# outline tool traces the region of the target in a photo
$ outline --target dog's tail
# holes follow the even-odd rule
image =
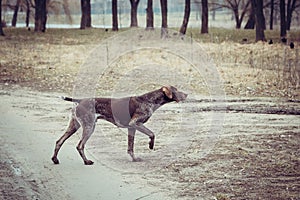
[[[61,96],[60,98],[66,101],[68,101],[78,103],[82,100],[78,99],[76,99],[68,97]]]

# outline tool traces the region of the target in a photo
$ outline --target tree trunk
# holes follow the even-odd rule
[[[180,29],[180,33],[183,35],[187,34],[186,33],[187,28],[189,20],[190,14],[190,0],[185,0],[185,8],[183,21],[182,25]]]
[[[30,11],[30,2],[29,1],[31,0],[26,0],[26,20],[25,18],[26,27],[29,27]]]
[[[168,33],[167,28],[168,28],[167,21],[168,23],[167,16],[167,11],[168,13],[167,4],[167,0],[160,0],[161,8],[161,12],[162,16],[161,35],[162,38],[167,37]]]
[[[252,3],[251,4],[251,10],[248,21],[247,22],[244,28],[245,29],[254,29],[255,27],[255,14],[254,9]]]
[[[209,33],[208,32],[208,1],[206,0],[202,0],[202,17],[201,34]]]
[[[86,26],[87,28],[91,28],[92,26],[91,10],[91,4],[90,0],[87,0],[87,9],[86,7],[87,11],[86,11],[87,13],[86,18],[87,16],[86,21]]]
[[[16,27],[18,13],[20,4],[20,0],[17,0],[14,10],[14,12],[12,20],[12,27]]]
[[[153,0],[148,0],[147,3],[147,10],[146,8],[147,14],[146,29],[147,30],[153,30],[154,28],[153,10]]]
[[[2,20],[2,0],[0,0],[0,36],[5,36],[4,31],[3,33]]]
[[[271,0],[270,5],[270,30],[273,30],[273,22],[274,8],[274,0]]]
[[[286,22],[285,7],[285,0],[280,0],[280,36],[283,37],[281,38],[286,37],[286,31],[287,33],[286,26]]]
[[[88,7],[87,3],[88,4],[87,0],[81,0],[81,18],[80,29],[85,29],[87,24],[87,13]]]
[[[112,24],[113,22],[112,26],[112,30],[114,31],[118,31],[118,9],[117,0],[112,0]]]
[[[233,10],[234,16],[236,23],[236,29],[240,29],[241,28],[241,24],[239,18],[239,12],[238,8],[234,8]]]
[[[130,0],[131,8],[131,22],[130,27],[136,27],[138,26],[137,13],[138,5],[140,0]]]
[[[252,0],[253,3],[252,4],[254,7],[255,16],[256,28],[256,41],[265,41],[264,28],[265,30],[265,22],[263,10],[263,1],[261,0]]]
[[[82,13],[81,18],[80,29],[90,28],[92,27],[91,16],[91,5],[90,0],[81,0],[81,15]]]
[[[45,32],[46,30],[47,13],[46,4],[46,0],[35,0],[35,32]]]
[[[231,9],[232,9],[234,16],[234,17],[236,24],[236,29],[240,29],[243,21],[243,19],[245,15],[248,11],[249,5],[250,7],[250,1],[252,0],[247,0],[245,4],[245,1],[231,1],[227,0],[226,2],[228,2],[230,10]],[[242,8],[240,9],[240,3],[242,3]],[[241,14],[241,16],[238,15],[240,15],[239,12],[240,10],[242,11]]]
[[[291,22],[292,18],[292,14],[296,7],[295,8],[296,4],[296,0],[288,0],[287,9],[286,24],[286,29],[289,30],[290,30]]]

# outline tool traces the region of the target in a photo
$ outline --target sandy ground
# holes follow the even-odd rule
[[[193,99],[181,104],[170,104],[159,110],[147,125],[157,133],[157,142],[154,151],[148,151],[147,146],[147,138],[141,135],[137,136],[136,149],[137,155],[145,160],[140,163],[132,163],[126,153],[126,135],[124,130],[116,128],[106,122],[99,122],[95,132],[87,146],[88,156],[97,162],[92,166],[84,166],[75,148],[80,135],[73,136],[62,149],[59,156],[61,161],[61,165],[53,165],[50,159],[56,139],[61,136],[66,126],[70,109],[72,105],[56,97],[61,94],[47,93],[41,93],[17,88],[13,90],[1,90],[1,166],[1,195],[3,199],[157,199],[180,198],[185,199],[198,198],[211,199],[223,197],[229,197],[233,199],[241,199],[245,196],[249,199],[295,199],[299,198],[300,181],[299,138],[299,103],[291,102],[277,102],[273,99],[259,98],[228,98],[226,105],[226,112],[220,111],[207,99],[198,100]],[[225,116],[222,132],[213,139],[208,136],[211,127],[210,122],[212,113],[218,113]],[[197,125],[190,126],[195,123],[181,118],[191,116],[202,120]],[[206,149],[205,145],[212,145]]]

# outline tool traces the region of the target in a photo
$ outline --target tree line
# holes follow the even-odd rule
[[[184,0],[184,15],[179,32],[184,35],[187,30],[191,9],[191,3],[199,6],[198,10],[201,10],[201,26],[200,33],[203,34],[208,33],[208,17],[209,11],[214,13],[217,9],[226,8],[232,11],[232,14],[236,24],[236,29],[240,29],[245,16],[249,15],[245,28],[248,29],[256,29],[256,41],[265,40],[264,31],[266,28],[266,23],[264,10],[269,9],[270,29],[273,29],[274,10],[279,10],[280,16],[280,35],[282,38],[286,37],[287,32],[290,28],[292,20],[292,16],[296,9],[300,7],[300,0],[270,0],[266,1],[260,0],[209,0]],[[1,14],[2,6],[7,6],[13,10],[12,26],[16,26],[18,9],[23,6],[26,11],[26,25],[29,26],[29,18],[32,7],[34,12],[34,31],[39,32],[46,32],[47,17],[48,11],[59,1],[51,0],[13,0],[15,1],[5,0],[5,5],[2,5],[2,0],[0,0],[0,35],[5,35],[2,28],[3,24],[1,18]],[[81,10],[81,14],[80,29],[84,29],[92,27],[91,7],[91,0],[80,0]],[[162,17],[161,27],[163,35],[167,34],[168,22],[168,0],[160,0],[161,15]],[[146,30],[154,30],[153,0],[147,0],[146,17]],[[138,27],[137,12],[140,0],[129,0],[131,9],[130,16],[130,27]],[[111,0],[112,22],[112,31],[119,31],[118,18],[118,0]],[[71,17],[68,0],[61,0],[60,3],[63,7],[64,12],[71,22]],[[14,5],[8,4],[14,1]]]

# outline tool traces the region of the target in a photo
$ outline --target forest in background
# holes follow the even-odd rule
[[[44,0],[40,1],[32,0],[1,0],[2,20],[1,18],[0,34],[4,36],[3,27],[8,26],[16,27],[18,23],[28,27],[34,24],[34,30],[44,32],[49,24],[49,27],[77,27],[82,29],[94,27],[110,28],[116,32],[119,28],[130,27],[145,27],[147,31],[158,27],[164,29],[171,27],[178,27],[180,33],[185,34],[188,27],[193,28],[199,27],[199,33],[204,34],[209,32],[209,27],[224,27],[225,23],[227,28],[246,29],[256,29],[256,41],[265,40],[264,30],[276,28],[280,28],[280,38],[287,38],[287,32],[293,27],[299,27],[300,15],[300,2],[295,0],[271,0],[267,1],[249,0],[180,0],[172,1],[162,0],[158,1],[148,0],[112,0],[98,1],[84,0],[73,2],[72,3],[68,0]]]

